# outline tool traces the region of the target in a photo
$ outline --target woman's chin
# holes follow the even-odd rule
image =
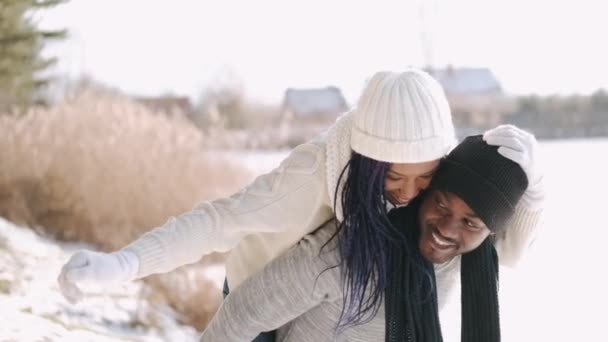
[[[402,207],[406,206],[411,202],[408,200],[400,200],[392,196],[389,196],[388,199],[391,204],[396,207]]]

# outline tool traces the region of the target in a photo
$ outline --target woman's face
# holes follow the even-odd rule
[[[433,161],[418,163],[412,163],[392,164],[387,174],[385,181],[385,193],[388,200],[395,205],[407,205],[413,199],[423,190],[427,188],[435,171],[439,165],[439,159]]]
[[[422,255],[432,263],[443,263],[458,255],[466,253],[478,247],[489,235],[490,231],[484,223],[462,199],[454,194],[447,192],[433,190],[426,195],[419,209],[420,234],[419,247]]]

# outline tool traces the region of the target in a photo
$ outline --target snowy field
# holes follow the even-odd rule
[[[608,224],[604,216],[608,211],[607,197],[608,193],[608,139],[551,141],[541,143],[541,151],[545,161],[545,176],[548,193],[545,222],[541,231],[527,257],[516,270],[501,269],[500,290],[503,341],[513,342],[526,341],[608,341],[608,333],[603,325],[607,323],[608,293],[608,275],[606,261],[608,234]],[[458,341],[459,322],[458,317],[459,307],[451,303],[448,322],[444,323],[446,341]]]
[[[76,305],[71,305],[61,296],[56,281],[61,265],[77,250],[88,246],[80,244],[66,244],[39,237],[31,230],[15,226],[0,218],[0,341],[80,341],[193,341],[198,333],[192,327],[176,324],[175,313],[167,306],[156,306],[142,299],[142,284],[136,282],[104,290],[98,289],[90,296]]]
[[[608,341],[608,333],[604,325],[608,322],[608,235],[608,222],[603,218],[608,218],[608,138],[579,140],[541,141],[541,151],[544,163],[545,177],[548,194],[543,228],[526,258],[517,269],[501,269],[500,281],[501,315],[503,341],[510,342],[535,341]],[[442,316],[445,342],[460,342],[459,304],[451,301]],[[273,164],[273,159],[280,160],[286,153],[263,154],[256,166],[262,171],[270,169]],[[257,159],[245,155],[243,159],[250,163]]]
[[[608,334],[603,326],[606,322],[608,303],[608,274],[605,264],[608,236],[608,226],[603,219],[608,207],[606,199],[608,195],[608,139],[541,142],[541,150],[545,158],[546,181],[549,193],[544,228],[523,264],[516,270],[503,269],[501,275],[501,293],[503,341],[608,341]],[[20,228],[0,219],[0,341],[195,341],[198,333],[193,329],[176,323],[175,315],[168,307],[157,307],[138,299],[141,295],[140,284],[134,283],[96,294],[75,306],[66,302],[59,293],[55,280],[61,266],[71,253],[84,246],[75,244],[62,244],[39,237],[28,229]],[[255,154],[235,153],[234,157],[258,172],[268,171],[285,156],[286,152]],[[446,341],[459,341],[458,303],[450,303],[444,317],[444,335]]]

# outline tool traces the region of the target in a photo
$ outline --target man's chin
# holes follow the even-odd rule
[[[453,256],[450,254],[435,250],[429,243],[420,242],[419,246],[421,254],[426,260],[434,264],[442,264],[450,260]]]
[[[446,257],[447,258],[438,259],[434,260],[430,260],[428,261],[436,265],[440,265],[445,263],[451,259],[451,258]]]
[[[423,257],[429,262],[435,264],[440,264],[444,263],[444,260],[441,258],[436,257],[432,255],[424,255],[423,253]]]

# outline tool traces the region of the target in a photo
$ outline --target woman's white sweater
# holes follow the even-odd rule
[[[168,272],[180,266],[198,261],[201,257],[215,251],[223,252],[232,250],[226,265],[227,279],[232,291],[246,279],[260,270],[272,260],[295,244],[305,236],[336,216],[341,219],[341,208],[333,208],[334,190],[338,185],[338,177],[350,157],[350,138],[351,114],[346,114],[327,132],[311,142],[296,147],[277,169],[257,178],[253,183],[230,197],[202,203],[191,211],[169,219],[164,225],[145,234],[123,249],[136,253],[139,260],[138,278],[152,274]],[[531,210],[520,204],[517,209],[507,234],[498,238],[497,245],[500,260],[503,265],[511,265],[517,262],[533,239],[539,222],[541,210]]]

